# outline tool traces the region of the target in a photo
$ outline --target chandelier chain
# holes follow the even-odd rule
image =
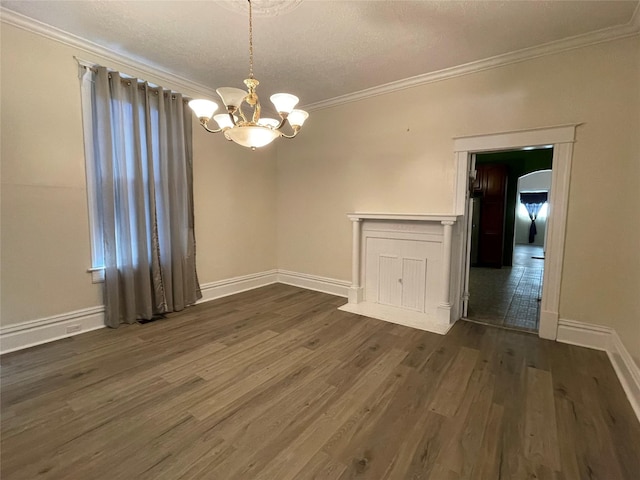
[[[248,0],[249,8],[249,57],[250,61],[249,70],[250,78],[252,79],[254,78],[253,69],[253,40],[252,17],[252,7],[251,0]]]

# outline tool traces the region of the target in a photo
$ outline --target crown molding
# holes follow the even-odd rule
[[[4,7],[0,7],[0,22],[33,33],[76,49],[105,59],[136,71],[148,77],[154,77],[162,81],[165,88],[171,88],[185,94],[197,94],[207,97],[217,97],[215,90],[164,70],[156,66],[152,66],[134,58],[124,55],[86,39],[72,34],[24,15],[12,11]]]
[[[588,46],[634,36],[640,34],[640,3],[630,22],[624,25],[604,29],[536,46],[441,70],[411,77],[310,104],[303,106],[306,110],[311,111],[323,109],[418,86],[487,70],[532,59]]]
[[[565,51],[633,36],[640,34],[640,2],[630,21],[625,25],[613,27],[544,44],[437,71],[419,75],[306,105],[305,109],[311,111],[327,108],[447,79],[466,75]],[[97,55],[108,60],[140,72],[145,75],[156,77],[165,83],[164,87],[170,87],[178,91],[216,97],[215,90],[141,61],[124,55],[83,38],[0,6],[0,22],[34,33],[90,54]]]
[[[638,2],[638,4],[631,19],[629,23],[630,26],[635,27],[636,31],[640,31],[640,2]]]

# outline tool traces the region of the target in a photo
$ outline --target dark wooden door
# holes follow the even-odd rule
[[[474,196],[480,197],[480,208],[478,240],[478,266],[503,267],[503,255],[506,199],[508,170],[506,165],[494,164],[476,166],[477,174],[474,186]]]

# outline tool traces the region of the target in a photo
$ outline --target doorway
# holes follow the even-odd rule
[[[526,147],[522,149],[480,154],[475,155],[475,175],[469,191],[472,212],[470,260],[467,319],[487,324],[537,333],[539,328],[540,308],[544,267],[544,234],[546,230],[546,200],[551,186],[553,149],[550,145],[536,148]],[[544,199],[540,204],[529,203],[529,198]]]
[[[569,124],[559,126],[537,128],[525,130],[500,132],[458,137],[454,138],[454,151],[456,167],[455,184],[454,213],[460,217],[463,225],[462,236],[455,250],[456,269],[458,269],[459,290],[462,294],[453,299],[453,306],[459,318],[466,318],[469,296],[469,284],[471,217],[469,189],[470,178],[475,170],[473,163],[476,154],[481,153],[520,149],[530,146],[553,145],[553,167],[551,191],[549,197],[549,209],[552,214],[547,225],[543,285],[538,336],[553,340],[557,339],[559,320],[560,286],[562,276],[571,166],[577,125]]]

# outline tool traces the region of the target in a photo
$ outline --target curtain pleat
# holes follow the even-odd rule
[[[105,258],[105,297],[107,326],[116,327],[123,322],[132,323],[139,319],[149,319],[158,314],[182,310],[202,297],[196,273],[193,209],[193,181],[191,135],[191,115],[181,95],[140,83],[137,79],[122,78],[118,73],[99,66],[95,75],[95,87],[93,127],[96,168],[98,177],[104,236]]]

